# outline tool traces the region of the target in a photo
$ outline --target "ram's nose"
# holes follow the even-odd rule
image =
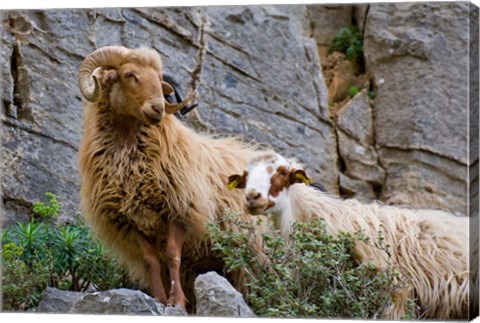
[[[159,99],[152,100],[147,101],[143,108],[143,111],[146,118],[146,121],[150,124],[154,125],[159,123],[162,119],[164,114],[164,104],[162,100],[157,100]]]

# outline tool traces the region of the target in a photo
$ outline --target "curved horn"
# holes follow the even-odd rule
[[[128,49],[122,46],[107,46],[96,50],[86,57],[80,66],[79,71],[78,79],[80,90],[86,100],[93,102],[97,99],[101,89],[101,85],[97,77],[90,74],[99,66],[105,66],[112,67],[117,69],[129,51]],[[91,85],[93,79],[93,87]]]
[[[169,103],[169,102],[165,100],[165,109],[166,113],[171,114],[173,114],[177,112],[183,108],[193,99],[196,94],[196,91],[194,91],[186,98],[181,102],[176,104]]]

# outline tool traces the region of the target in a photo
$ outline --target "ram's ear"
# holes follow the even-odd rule
[[[118,81],[118,73],[116,69],[103,67],[97,67],[92,73],[92,77],[95,81],[96,82],[100,83],[101,87],[108,87]]]
[[[112,85],[117,82],[119,78],[118,73],[118,71],[114,69],[109,69],[111,70],[106,71],[103,77],[102,84],[102,85],[107,86],[107,87]]]
[[[236,174],[228,177],[228,188],[231,190],[236,188],[240,189],[244,189],[246,186],[246,180],[248,173],[249,172],[244,171],[243,175]]]
[[[313,180],[306,174],[305,170],[301,169],[292,169],[290,172],[289,176],[289,180],[291,184],[298,183],[304,183],[305,185],[309,185],[313,183]]]

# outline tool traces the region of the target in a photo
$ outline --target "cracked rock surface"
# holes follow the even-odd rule
[[[468,165],[478,162],[478,153],[468,156],[469,108],[469,51],[470,39],[469,26],[470,18],[478,20],[478,11],[469,2],[445,4],[435,3],[413,3],[370,5],[365,26],[364,43],[366,64],[373,76],[377,90],[374,106],[376,143],[380,161],[386,172],[386,178],[380,196],[382,200],[391,203],[411,204],[417,207],[437,207],[467,214]]]
[[[405,204],[418,208],[440,208],[466,215],[467,211],[468,166],[478,165],[478,144],[468,151],[468,48],[471,44],[469,30],[469,15],[473,15],[469,3],[391,3],[353,6],[223,6],[168,8],[128,8],[1,11],[0,48],[2,147],[2,187],[4,210],[3,226],[29,218],[33,201],[42,199],[46,191],[55,193],[62,204],[62,219],[71,220],[79,211],[79,178],[77,168],[77,152],[82,133],[82,105],[76,78],[80,63],[92,50],[106,45],[149,46],[157,50],[163,58],[165,71],[174,77],[183,96],[192,89],[197,90],[197,108],[180,119],[197,130],[228,136],[236,136],[265,145],[304,163],[315,181],[322,183],[331,194],[343,193],[367,201],[379,199],[386,203]],[[341,22],[354,19],[364,34],[364,51],[367,69],[376,95],[371,101],[363,90],[340,110],[335,121],[330,117],[328,92],[319,57],[325,56],[325,46]],[[327,29],[324,23],[335,20]]]
[[[199,131],[215,132],[220,135],[236,136],[272,147],[285,155],[296,156],[310,168],[313,176],[322,181],[333,194],[337,192],[338,175],[334,135],[327,111],[327,95],[314,40],[304,36],[297,19],[306,9],[300,5],[290,15],[288,8],[277,9],[271,6],[111,9],[8,11],[2,12],[1,42],[2,90],[3,161],[5,169],[2,186],[4,197],[6,225],[26,216],[34,201],[43,198],[45,192],[50,191],[58,195],[63,205],[62,217],[73,218],[78,211],[79,179],[77,168],[77,151],[82,132],[82,114],[81,99],[76,80],[79,65],[85,56],[98,47],[119,44],[129,47],[148,46],[155,48],[162,56],[166,73],[174,76],[183,95],[193,88],[198,90],[197,101],[199,105],[195,111],[181,118]]]

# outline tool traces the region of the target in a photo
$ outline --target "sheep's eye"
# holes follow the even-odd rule
[[[287,176],[288,175],[288,171],[287,170],[283,170],[279,173],[283,176]]]

